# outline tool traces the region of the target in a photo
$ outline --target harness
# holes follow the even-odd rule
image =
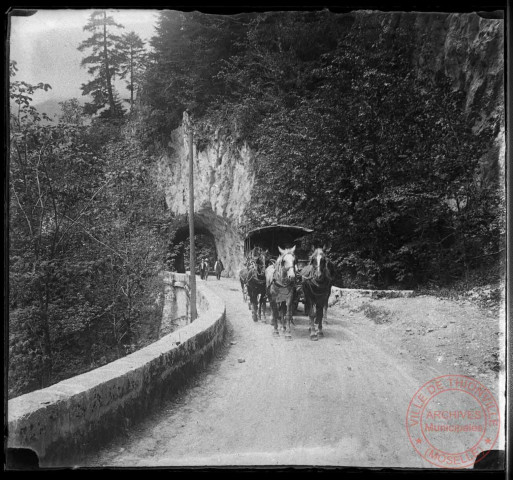
[[[265,284],[266,279],[265,274],[265,268],[263,272],[258,272],[258,267],[254,266],[249,270],[246,282],[248,283],[252,281],[259,284]]]
[[[278,265],[275,269],[273,276],[273,283],[280,287],[286,287],[288,288],[295,284],[295,277],[296,273],[294,270],[294,277],[289,278],[287,274],[290,269],[295,269],[296,264],[294,256],[294,261],[291,266],[286,269],[283,268],[280,261],[281,257],[280,256],[276,262],[277,266]]]
[[[294,292],[295,291],[296,279],[295,274],[291,279],[286,275],[291,269],[295,269],[296,264],[294,255],[294,261],[292,265],[284,270],[281,263],[282,257],[279,257],[276,263],[271,282],[268,286],[268,292],[269,298],[271,298],[278,303],[287,301]]]
[[[302,283],[304,294],[314,298],[317,303],[321,303],[327,299],[331,292],[332,278],[326,273],[327,267],[319,278],[316,277],[314,269],[312,265],[307,265],[301,272]]]
[[[251,265],[248,269],[248,274],[245,282],[249,285],[250,282],[256,287],[260,289],[265,288],[266,279],[265,272],[266,260],[264,255],[260,255],[258,259],[254,259],[250,261],[250,265]],[[260,266],[258,262],[258,261],[260,261]]]

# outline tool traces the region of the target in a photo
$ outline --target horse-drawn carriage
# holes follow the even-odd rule
[[[275,259],[279,256],[278,247],[285,248],[290,248],[295,245],[296,247],[296,260],[307,261],[307,253],[301,250],[300,244],[303,239],[314,231],[306,227],[283,225],[272,225],[254,229],[247,233],[244,243],[244,252],[245,256],[249,254],[254,247],[258,247],[269,252],[270,256]]]
[[[249,299],[249,305],[254,322],[261,318],[262,310],[265,318],[265,303],[268,296],[272,312],[273,335],[279,335],[278,320],[280,320],[285,338],[291,339],[290,323],[294,323],[292,317],[301,301],[310,320],[310,339],[315,340],[323,334],[322,327],[323,316],[325,317],[334,269],[322,249],[316,248],[309,256],[305,247],[308,242],[303,241],[305,236],[314,231],[304,227],[280,225],[273,225],[256,229],[248,233],[244,243],[245,264],[239,273],[244,300]]]
[[[295,252],[297,272],[301,271],[309,262],[308,253],[302,246],[304,244],[303,240],[314,231],[312,229],[300,226],[278,225],[272,225],[254,229],[247,233],[244,243],[244,248],[245,266],[247,267],[253,260],[262,251],[266,252],[268,262],[274,263],[279,255],[279,248],[291,248],[295,246]],[[296,312],[299,302],[304,303],[304,298],[299,277],[296,286],[296,292],[294,300],[294,310]]]

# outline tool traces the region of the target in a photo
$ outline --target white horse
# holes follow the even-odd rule
[[[294,253],[296,246],[290,249],[282,249],[278,247],[280,255],[274,265],[269,265],[266,270],[266,283],[267,293],[272,311],[272,320],[274,329],[273,334],[279,336],[278,325],[278,317],[280,319],[286,339],[292,339],[290,325],[292,320],[293,308],[293,303],[295,292],[295,282],[296,260]]]

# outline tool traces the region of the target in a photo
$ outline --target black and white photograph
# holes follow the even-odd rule
[[[361,8],[301,7],[228,9],[171,7],[12,8],[7,11],[6,60],[4,311],[5,470],[231,467],[242,469],[389,469],[417,473],[479,470],[505,473],[508,442],[507,275],[507,158],[506,7],[459,10],[372,9],[362,4]]]

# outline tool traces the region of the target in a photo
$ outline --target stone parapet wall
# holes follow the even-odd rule
[[[187,325],[140,350],[99,368],[63,381],[46,388],[11,399],[8,403],[8,448],[32,449],[38,455],[41,466],[71,465],[93,446],[97,446],[123,431],[160,404],[171,393],[177,390],[196,369],[204,365],[223,340],[225,332],[225,303],[205,286],[200,284],[197,288],[199,318]],[[164,282],[173,282],[175,288],[184,288],[188,283],[186,275],[166,273]]]
[[[341,287],[332,286],[329,302],[330,307],[336,303],[343,304],[347,303],[348,304],[358,298],[366,297],[371,299],[386,298],[409,297],[413,296],[414,292],[413,290],[383,290],[361,289],[339,288]]]

